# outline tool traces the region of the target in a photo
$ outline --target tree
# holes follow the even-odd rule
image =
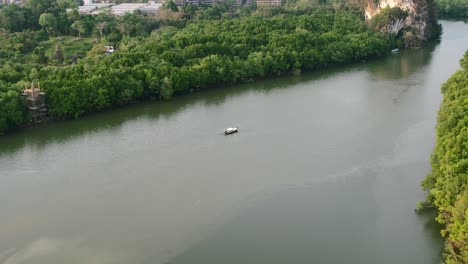
[[[186,3],[182,6],[182,10],[184,13],[183,17],[187,19],[192,19],[195,15],[195,13],[198,9],[199,8],[195,5],[187,3]]]
[[[0,135],[4,133],[17,128],[27,122],[27,112],[24,101],[19,91],[14,89],[8,88],[6,84],[0,81]],[[3,91],[8,89],[8,91],[4,92]]]
[[[72,9],[71,11],[67,12],[67,19],[72,23],[78,20],[80,20],[80,15],[77,9]]]
[[[440,106],[436,131],[436,144],[431,157],[431,170],[422,183],[423,188],[428,191],[427,204],[436,207],[438,211],[437,221],[445,226],[441,233],[446,238],[445,255],[445,264],[466,264],[468,259],[468,245],[467,241],[468,227],[468,155],[466,149],[468,141],[468,116],[466,110],[468,106],[468,69],[466,63],[468,59],[468,50],[460,63],[462,68],[453,74],[442,86],[443,101]]]
[[[54,58],[59,64],[63,63],[64,59],[64,54],[60,45],[56,45],[54,54]]]
[[[71,28],[78,32],[79,36],[79,38],[81,38],[81,34],[85,34],[86,32],[86,27],[83,21],[81,20],[76,20],[71,26]]]
[[[129,36],[133,36],[144,35],[145,33],[145,22],[142,16],[137,14],[132,14],[128,13],[123,16],[119,18],[118,25],[118,27],[120,31],[123,35]]]
[[[54,32],[56,32],[57,25],[57,21],[55,16],[52,14],[48,13],[44,13],[40,15],[39,22],[40,26],[45,30],[46,30],[49,35],[50,35]]]
[[[172,97],[173,91],[172,86],[172,82],[170,78],[164,76],[160,91],[160,94],[163,99],[169,99]]]
[[[172,0],[170,0],[166,1],[163,5],[164,10],[165,9],[172,10],[173,12],[177,12],[178,10],[178,9],[176,5]]]
[[[46,64],[48,62],[48,58],[45,54],[45,49],[43,47],[39,46],[40,47],[36,47],[33,52],[34,56],[33,56],[35,61],[38,63],[42,64]]]
[[[23,11],[19,6],[20,5],[8,5],[0,9],[0,27],[8,30],[12,32],[18,32],[24,30],[26,20],[25,15]]]
[[[100,34],[100,38],[102,41],[103,35],[103,31],[105,28],[107,24],[107,22],[98,22],[96,25],[96,29],[98,29]]]
[[[94,21],[94,29],[95,29],[94,33],[99,35],[100,40],[101,40],[105,37],[104,36],[118,30],[117,27],[116,17],[111,13],[110,14],[110,10],[104,10],[97,15],[93,17]]]

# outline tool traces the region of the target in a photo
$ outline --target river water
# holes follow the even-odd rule
[[[441,99],[440,86],[458,67],[458,62],[468,45],[468,24],[443,20],[444,34],[440,42],[425,48],[402,51],[379,60],[307,74],[278,78],[234,87],[210,90],[164,102],[145,103],[76,120],[51,124],[0,138],[0,263],[87,263],[169,263],[173,264],[244,263],[331,263],[405,263],[418,264],[439,263],[442,243],[433,213],[415,214],[416,201],[424,199],[419,183],[430,170],[429,158],[433,147],[436,115]],[[230,126],[239,126],[240,133],[223,137],[222,130]]]

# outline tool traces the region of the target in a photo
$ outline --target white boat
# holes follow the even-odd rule
[[[400,50],[398,49],[397,49],[390,50],[394,53],[396,53]]]
[[[225,135],[227,135],[231,134],[236,133],[238,132],[238,128],[234,127],[232,128],[227,128],[224,132]]]

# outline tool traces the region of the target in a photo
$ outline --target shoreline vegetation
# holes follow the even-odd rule
[[[429,191],[426,201],[418,205],[418,210],[434,207],[438,210],[436,221],[442,224],[445,228],[440,232],[445,239],[445,251],[444,255],[446,264],[463,264],[468,263],[468,50],[461,61],[461,69],[454,73],[442,86],[443,100],[439,110],[436,131],[436,145],[431,157],[431,163],[432,171],[426,177],[422,183],[424,190]]]
[[[349,63],[386,54],[391,48],[390,42],[382,35],[369,31],[361,19],[359,13],[351,9],[333,10],[329,8],[295,12],[281,10],[270,16],[252,15],[236,19],[216,20],[204,20],[189,24],[184,29],[170,29],[143,39],[125,39],[120,43],[119,51],[110,56],[102,55],[87,57],[70,67],[44,69],[40,72],[42,84],[48,95],[49,113],[57,119],[76,118],[81,115],[148,98],[167,100],[173,96],[192,92],[215,86],[230,85],[283,74],[298,74],[303,70],[311,71],[329,66]]]
[[[66,5],[53,10],[45,9],[37,11],[32,7],[14,7],[25,10],[13,10],[19,21],[4,22],[1,18],[7,7],[0,8],[0,26],[4,28],[1,34],[0,61],[0,134],[10,132],[31,124],[31,118],[21,93],[23,88],[33,82],[40,83],[41,89],[46,93],[48,112],[51,119],[56,120],[70,119],[140,101],[153,100],[167,100],[174,96],[225,85],[232,85],[285,74],[298,74],[302,71],[312,71],[336,65],[342,65],[383,56],[398,44],[395,36],[372,31],[366,23],[361,10],[350,5],[317,5],[301,8],[288,5],[284,7],[264,9],[248,6],[239,9],[224,5],[217,5],[200,10],[192,6],[183,6],[177,15],[191,19],[155,19],[137,14],[129,14],[119,18],[104,14],[93,17],[67,13],[68,18],[60,17]],[[56,18],[47,23],[42,15],[35,15],[39,22],[29,21],[26,17],[27,12],[34,13],[48,12]],[[114,54],[106,54],[104,47],[107,42],[116,47]],[[174,16],[174,6],[170,5],[163,11]],[[68,23],[75,31],[59,26]],[[93,45],[91,36],[95,37],[101,41]],[[78,34],[78,38],[66,34]],[[10,29],[5,31],[5,25],[9,25]],[[64,48],[60,43],[69,43]]]
[[[468,0],[436,0],[437,7],[440,19],[441,18],[456,18],[460,19],[464,18],[464,19],[468,18]]]

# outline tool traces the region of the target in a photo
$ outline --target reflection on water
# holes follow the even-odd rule
[[[260,202],[244,210],[242,214],[227,222],[210,237],[172,259],[168,264],[201,263],[287,263],[293,260],[299,263],[306,263],[311,260],[315,263],[440,263],[440,254],[419,254],[413,243],[417,241],[436,253],[441,251],[442,246],[440,236],[434,236],[439,229],[434,224],[434,214],[416,215],[413,211],[413,205],[406,202],[408,197],[417,197],[411,185],[401,186],[401,180],[392,179],[393,174],[397,173],[404,183],[417,183],[418,178],[409,174],[419,171],[414,164],[406,167],[381,166],[371,167],[364,170],[354,170],[345,177],[284,191],[265,201]],[[151,258],[144,263],[153,262]]]
[[[223,104],[227,100],[251,91],[253,89],[267,93],[274,89],[286,88],[288,86],[302,81],[302,78],[294,78],[283,77],[275,79],[262,81],[257,83],[240,85],[233,87],[227,87],[220,89],[201,92],[195,94],[178,97],[168,102],[148,102],[112,110],[108,112],[99,113],[76,120],[63,121],[26,129],[17,133],[0,137],[0,155],[14,151],[26,145],[40,147],[49,143],[57,143],[71,140],[75,137],[89,133],[95,133],[101,130],[114,130],[126,122],[131,122],[136,119],[145,119],[149,121],[154,120],[171,118],[171,116],[194,105],[201,105],[210,106]]]
[[[393,53],[386,59],[372,62],[367,69],[377,80],[395,80],[408,78],[413,74],[420,71],[430,63],[432,58],[432,54],[440,43],[440,41],[436,41],[423,48],[407,49],[401,50],[397,53]]]
[[[78,136],[90,133],[96,133],[102,130],[114,130],[126,122],[131,122],[137,119],[145,119],[149,121],[156,121],[159,119],[167,119],[179,112],[189,108],[194,105],[214,106],[223,104],[228,100],[233,100],[237,97],[249,92],[261,92],[267,94],[278,89],[284,89],[296,84],[310,80],[327,78],[337,73],[355,68],[352,66],[346,66],[330,70],[297,76],[286,76],[265,80],[259,81],[253,84],[246,84],[209,90],[190,95],[178,97],[168,102],[148,102],[113,110],[84,117],[77,120],[62,121],[26,129],[17,133],[0,137],[0,156],[6,153],[10,153],[26,145],[32,147],[39,148],[50,143],[58,143],[68,141]]]

